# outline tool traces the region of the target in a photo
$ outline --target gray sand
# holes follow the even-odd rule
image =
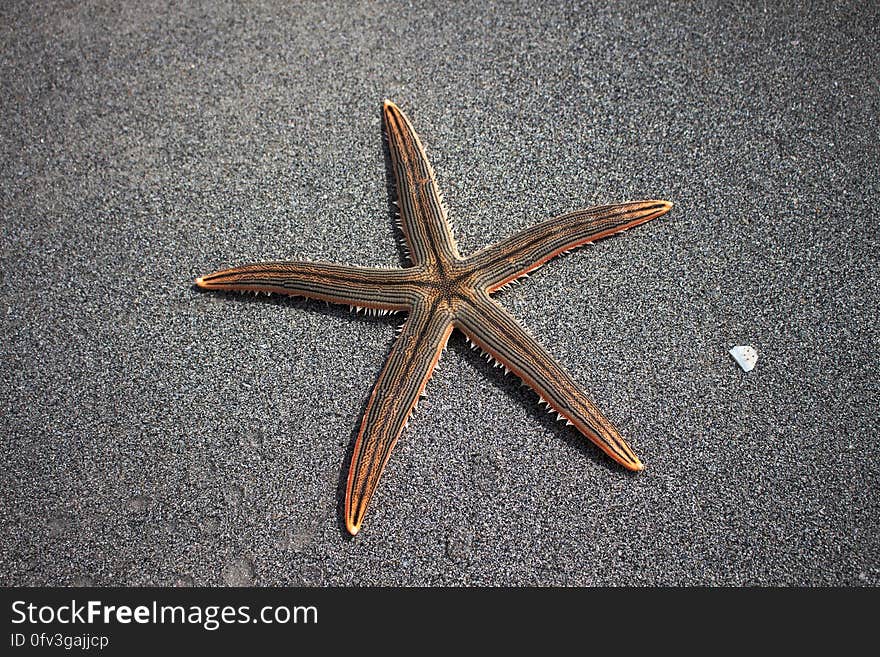
[[[3,3],[0,7],[0,326],[0,487],[0,572],[3,584],[187,585],[877,585],[880,581],[878,368],[879,20],[876,2],[800,4],[606,3],[542,8],[493,4],[426,10],[380,4],[208,3],[184,10],[162,3]],[[484,362],[456,333],[389,465],[360,535],[350,541],[340,522],[340,492],[361,412],[403,316],[372,320],[312,301],[197,293],[194,276],[250,260],[297,259],[392,266],[401,264],[387,193],[379,107],[386,96],[396,101],[415,123],[432,158],[463,253],[469,253],[520,229],[577,207],[642,198],[667,198],[677,205],[662,219],[556,260],[498,298],[574,376],[627,437],[648,468],[630,475],[540,408],[535,395]],[[745,375],[726,353],[735,344],[751,344],[761,353],[756,370]]]

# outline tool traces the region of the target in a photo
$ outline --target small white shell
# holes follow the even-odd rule
[[[736,346],[730,349],[729,353],[739,365],[744,372],[748,372],[755,368],[758,357],[757,351],[751,345],[745,345],[743,346]]]

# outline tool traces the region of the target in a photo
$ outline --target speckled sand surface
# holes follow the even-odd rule
[[[442,10],[386,3],[192,3],[1,3],[0,8],[0,434],[0,577],[2,584],[513,585],[723,584],[876,586],[880,581],[880,464],[877,367],[880,38],[877,3],[549,3],[458,3]],[[201,294],[190,286],[195,276],[246,261],[304,259],[391,266],[401,263],[388,201],[379,109],[386,96],[408,113],[428,148],[465,254],[548,217],[583,206],[643,198],[672,199],[676,208],[660,220],[557,260],[499,297],[617,423],[648,468],[632,476],[539,408],[535,395],[481,360],[456,333],[386,471],[361,533],[350,541],[340,523],[340,491],[361,412],[402,317],[368,319],[316,302]],[[737,344],[754,345],[760,355],[756,369],[745,375],[726,352]]]

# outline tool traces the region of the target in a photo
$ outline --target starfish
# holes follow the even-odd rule
[[[408,119],[392,101],[384,101],[383,120],[398,197],[399,221],[412,266],[401,268],[367,268],[315,262],[273,262],[235,267],[197,278],[196,285],[209,290],[276,293],[301,296],[378,312],[404,312],[408,314],[368,400],[350,463],[345,496],[345,524],[352,536],[358,532],[385,466],[454,329],[462,331],[470,342],[533,389],[543,401],[611,458],[629,470],[640,470],[644,467],[629,445],[575,382],[538,342],[489,295],[562,253],[654,219],[668,212],[673,204],[662,200],[648,200],[582,209],[542,222],[466,257],[460,255],[447,220],[447,214],[434,173],[419,138]]]

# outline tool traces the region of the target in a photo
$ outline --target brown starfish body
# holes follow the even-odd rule
[[[561,253],[649,221],[669,211],[671,203],[659,199],[595,207],[566,214],[536,225],[463,259],[451,233],[433,170],[413,126],[393,102],[384,101],[383,117],[397,189],[400,221],[412,266],[401,269],[368,268],[306,262],[275,262],[230,268],[196,279],[196,284],[204,289],[262,292],[301,296],[381,311],[405,311],[408,316],[370,396],[356,441],[348,475],[345,503],[345,525],[352,535],[359,531],[368,505],[395,444],[436,365],[450,335],[457,327],[468,339],[531,387],[549,406],[618,463],[633,471],[644,467],[627,443],[573,380],[490,294]]]

